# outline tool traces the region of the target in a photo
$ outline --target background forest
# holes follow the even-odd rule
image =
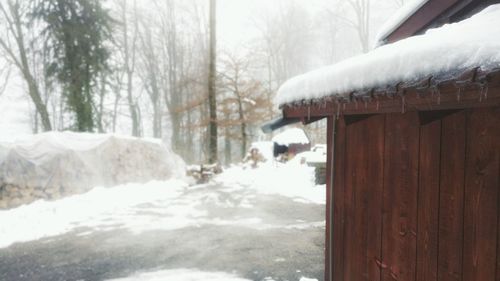
[[[208,157],[208,127],[210,120],[208,96],[210,40],[209,0],[28,0],[0,0],[0,126],[3,136],[55,130],[67,130],[162,138],[189,163],[206,161]],[[388,0],[384,2],[365,0],[273,0],[218,0],[216,22],[217,33],[215,89],[217,117],[214,121],[218,128],[218,153],[220,161],[227,164],[241,159],[251,142],[268,138],[258,130],[262,123],[277,117],[281,114],[273,101],[274,95],[281,84],[291,77],[321,66],[330,64],[370,49],[378,28],[395,10],[404,4],[404,0]],[[318,123],[307,129],[309,135],[318,142],[324,142],[324,124]]]

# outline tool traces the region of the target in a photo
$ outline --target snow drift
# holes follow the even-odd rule
[[[165,180],[183,173],[184,165],[181,159],[158,140],[93,134],[62,132],[50,132],[27,137],[12,143],[0,143],[0,208],[13,207],[40,199],[57,199],[67,195],[84,192],[96,186],[110,186],[133,182],[144,182],[152,180]]]

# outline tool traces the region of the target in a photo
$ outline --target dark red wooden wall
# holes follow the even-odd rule
[[[327,270],[333,270],[326,277],[335,281],[415,281],[496,281],[500,280],[500,124],[500,108],[477,108],[457,111],[396,113],[361,116],[345,116],[336,121],[333,169],[333,188],[328,203],[333,202],[333,208],[328,218],[331,228],[327,231],[330,254],[327,258]]]

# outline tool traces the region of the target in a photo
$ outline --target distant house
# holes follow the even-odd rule
[[[377,48],[366,54],[291,79],[280,88],[278,96],[284,120],[300,120],[306,124],[327,117],[328,137],[325,280],[342,281],[413,281],[461,280],[468,281],[500,281],[500,13],[500,5],[493,1],[455,0],[427,0],[413,3],[386,25],[379,35]]]
[[[310,141],[306,134],[302,129],[296,128],[288,129],[277,135],[272,139],[273,143],[273,151],[274,157],[278,157],[280,155],[286,155],[287,160],[292,158],[299,153],[310,150],[311,146]]]

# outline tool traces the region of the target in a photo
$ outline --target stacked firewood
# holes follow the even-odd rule
[[[67,196],[86,192],[95,187],[109,187],[129,183],[141,183],[153,180],[165,180],[182,173],[184,169],[184,162],[174,153],[158,141],[112,136],[69,133],[51,133],[45,135],[37,136],[23,143],[12,145],[0,145],[0,209],[12,208],[41,199],[48,200],[56,200]]]
[[[0,209],[7,209],[16,207],[33,202],[40,199],[49,200],[54,200],[62,198],[66,196],[84,192],[87,190],[71,188],[66,188],[62,186],[50,186],[46,187],[36,186],[31,186],[21,187],[16,185],[10,184],[4,184],[0,186]]]
[[[204,164],[200,165],[192,165],[187,167],[186,170],[186,175],[195,179],[197,184],[207,183],[213,176],[222,172],[222,167],[218,164]]]

